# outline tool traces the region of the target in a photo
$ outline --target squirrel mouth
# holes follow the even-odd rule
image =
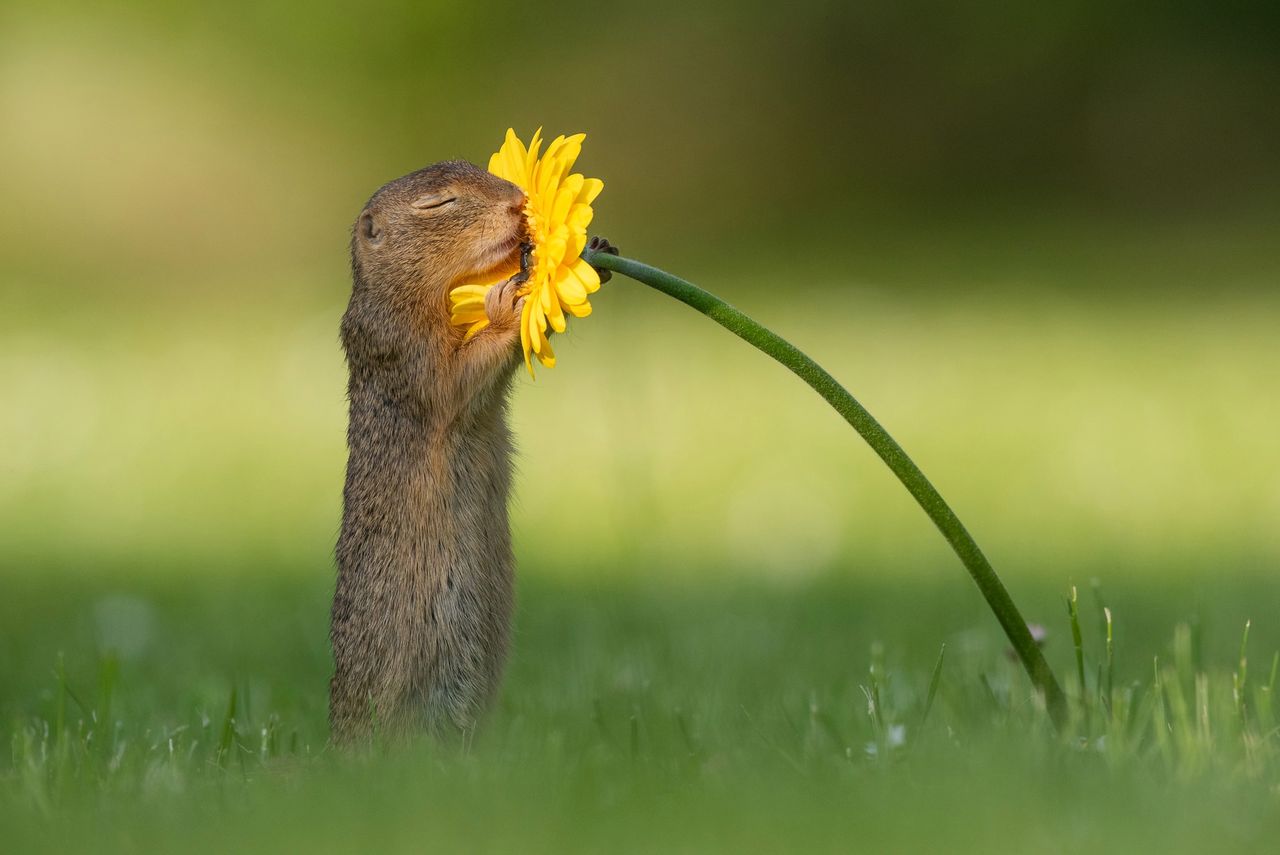
[[[495,256],[501,259],[505,259],[513,254],[516,249],[520,247],[522,240],[519,235],[515,235],[510,238],[499,245],[494,251]]]
[[[482,273],[496,272],[501,269],[508,269],[519,263],[523,270],[523,255],[522,251],[523,237],[518,234],[492,246],[484,255],[477,266]]]

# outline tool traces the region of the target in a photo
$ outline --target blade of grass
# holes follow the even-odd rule
[[[234,684],[231,689],[227,708],[222,725],[217,750],[216,760],[219,767],[225,767],[226,760],[235,742],[235,734],[237,706],[237,689]]]
[[[1105,693],[1102,698],[1102,703],[1109,714],[1112,709],[1114,701],[1114,650],[1112,613],[1109,607],[1103,606],[1103,612],[1105,619],[1105,654],[1106,658],[1105,677]]]
[[[1077,588],[1073,584],[1067,602],[1067,606],[1071,629],[1079,688],[1079,702],[1086,736],[1090,731],[1090,705],[1088,701],[1083,648],[1083,637],[1079,617],[1078,594]]]
[[[1154,736],[1158,752],[1164,761],[1166,770],[1172,771],[1174,764],[1170,735],[1169,718],[1167,710],[1168,700],[1158,655],[1154,658],[1153,671],[1153,696],[1152,713]]]
[[[97,728],[100,735],[99,751],[102,758],[110,757],[115,732],[112,720],[112,705],[119,673],[119,662],[114,653],[108,652],[102,658],[100,665],[99,688],[99,702],[97,712]]]
[[[1247,719],[1246,689],[1247,681],[1247,645],[1251,621],[1246,619],[1241,641],[1238,664],[1238,668],[1232,677],[1233,685],[1233,697],[1236,711],[1242,730],[1247,726]]]
[[[922,735],[939,688],[946,650],[946,644],[942,643],[938,657],[933,668],[922,713],[919,728]]]

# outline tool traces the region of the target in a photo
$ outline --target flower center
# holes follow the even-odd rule
[[[527,226],[533,248],[531,253],[532,261],[529,278],[521,293],[527,295],[539,289],[550,276],[550,268],[555,264],[554,260],[546,257],[545,248],[549,235],[544,217],[540,216],[533,201],[526,201],[524,212]]]

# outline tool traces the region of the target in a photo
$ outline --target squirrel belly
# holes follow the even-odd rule
[[[336,670],[332,686],[331,726],[342,739],[362,736],[374,727],[385,732],[471,730],[499,687],[510,631],[514,578],[507,509],[511,478],[511,440],[505,421],[505,394],[491,395],[487,405],[452,423],[445,414],[407,404],[352,376],[350,454],[344,497],[344,516],[337,549],[339,574],[333,609],[332,633]]]

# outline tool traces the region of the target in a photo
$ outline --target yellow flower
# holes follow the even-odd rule
[[[541,129],[535,133],[527,149],[510,128],[501,149],[491,157],[488,171],[519,186],[526,194],[525,216],[533,249],[528,280],[518,293],[526,296],[520,320],[521,341],[526,363],[532,375],[531,353],[546,367],[553,367],[556,361],[548,337],[550,332],[564,332],[566,325],[565,314],[583,318],[592,312],[587,296],[600,288],[600,279],[595,270],[580,257],[586,243],[586,230],[593,216],[592,203],[603,188],[603,181],[569,172],[580,153],[585,134],[555,138],[540,157]],[[451,290],[452,323],[467,327],[467,339],[489,324],[483,301],[488,290],[515,270],[492,282],[466,283]]]

